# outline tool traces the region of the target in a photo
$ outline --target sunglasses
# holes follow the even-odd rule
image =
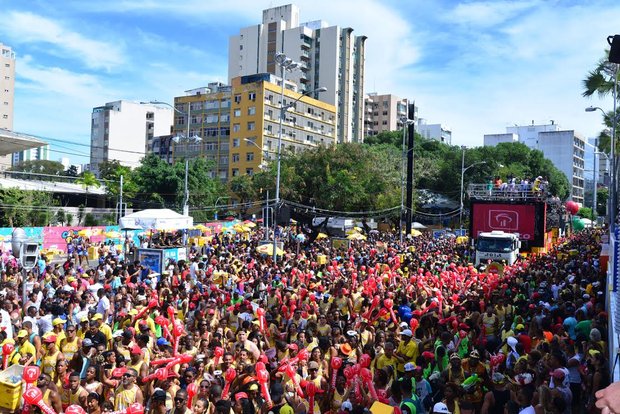
[[[127,378],[131,378],[134,377],[132,374],[126,373],[122,375],[124,376],[123,377]]]
[[[174,401],[177,402],[182,402],[186,401],[186,398],[174,398]]]

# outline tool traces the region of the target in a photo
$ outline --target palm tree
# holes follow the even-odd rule
[[[598,61],[597,65],[594,70],[589,71],[585,79],[582,80],[583,88],[582,96],[589,97],[596,95],[600,98],[605,98],[614,92],[614,84],[618,82],[618,65],[610,62],[606,56]],[[606,127],[599,135],[598,140],[598,149],[606,153],[610,153],[611,143],[611,137],[610,132],[612,129],[612,121],[620,116],[620,108],[614,117],[613,111],[608,112],[603,116],[603,121]],[[609,55],[609,50],[606,50],[606,55]]]
[[[89,171],[85,171],[76,181],[76,183],[80,184],[86,191],[85,197],[85,201],[84,205],[87,206],[87,200],[89,187],[100,187],[101,183],[99,181],[93,173]]]

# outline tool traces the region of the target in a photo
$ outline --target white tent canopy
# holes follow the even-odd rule
[[[426,229],[427,227],[418,222],[413,222],[412,225],[412,229]]]
[[[145,230],[150,229],[187,229],[193,227],[193,218],[190,216],[185,216],[168,209],[147,209],[130,214],[125,216],[120,219],[120,229],[135,229],[140,228]]]

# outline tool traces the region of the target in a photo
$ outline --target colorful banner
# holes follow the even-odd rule
[[[43,250],[50,251],[67,252],[67,245],[76,239],[88,239],[91,244],[113,240],[115,244],[123,243],[126,235],[134,240],[135,245],[139,245],[138,235],[145,233],[137,230],[127,231],[120,231],[118,226],[99,226],[93,227],[71,226],[53,226],[49,227],[27,227],[23,228],[27,237],[39,242]],[[11,244],[13,228],[0,228],[0,251],[11,250]]]

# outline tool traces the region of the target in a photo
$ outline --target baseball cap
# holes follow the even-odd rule
[[[169,341],[162,337],[160,337],[157,341],[157,345],[160,346],[165,346],[170,345]]]
[[[561,379],[565,377],[566,375],[565,371],[563,369],[559,368],[558,368],[554,370],[553,369],[552,374],[553,378],[557,379]]]
[[[55,318],[52,323],[53,323],[54,326],[61,325],[62,325],[66,322],[63,319],[59,318]]]
[[[415,365],[413,363],[409,362],[404,365],[404,371],[407,372],[411,372],[415,370]]]
[[[95,321],[97,320],[101,320],[103,319],[103,315],[99,313],[96,313],[91,319],[91,320]]]
[[[258,391],[259,389],[258,385],[256,383],[252,383],[248,388],[248,391]]]
[[[448,408],[447,405],[441,402],[439,402],[434,405],[433,410],[434,413],[448,414],[452,414],[451,413]]]
[[[56,342],[57,338],[56,335],[48,335],[43,337],[43,342],[48,343],[52,343]]]
[[[504,382],[505,381],[505,377],[502,373],[498,372],[495,372],[492,376],[492,382],[498,384],[500,384]]]
[[[308,364],[308,369],[317,369],[319,368],[319,364],[315,361],[310,361]]]
[[[20,330],[17,335],[17,338],[22,338],[27,336],[28,334],[29,333],[25,330]]]
[[[408,324],[405,322],[401,322],[399,326],[401,328],[406,329],[408,328]]]
[[[123,331],[121,330],[117,330],[113,332],[112,337],[115,338],[122,337],[123,333]]]
[[[93,346],[93,343],[91,339],[87,338],[85,338],[82,342],[82,346],[88,347]]]
[[[140,355],[142,354],[142,350],[138,345],[134,345],[131,349],[131,353]]]
[[[406,329],[400,333],[402,337],[403,336],[412,337],[412,335],[413,335],[411,330],[410,329]]]
[[[156,388],[151,397],[153,401],[165,401],[166,399],[166,393],[163,389],[159,388]]]

